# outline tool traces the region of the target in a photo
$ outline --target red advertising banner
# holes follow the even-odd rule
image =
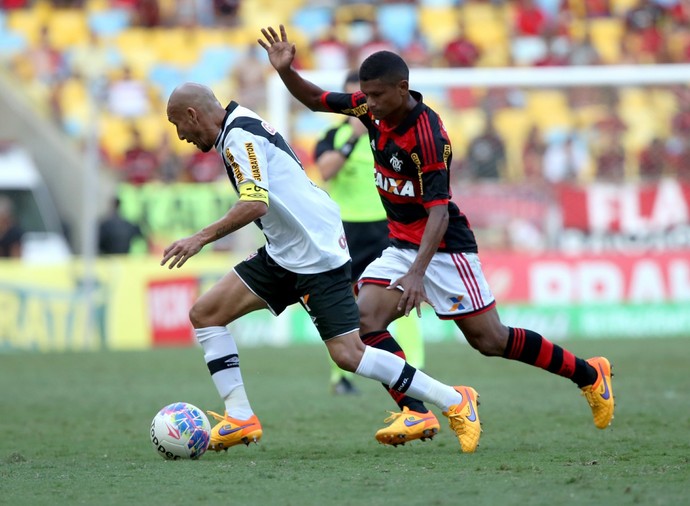
[[[152,342],[154,346],[188,345],[194,342],[194,336],[188,315],[189,311],[199,294],[199,278],[177,278],[173,279],[158,280],[149,282],[147,294],[148,304],[148,312],[151,329]]]
[[[638,303],[647,304],[687,302],[690,313],[690,251],[676,253],[663,253],[647,255],[597,255],[569,256],[561,254],[549,254],[534,256],[512,253],[482,252],[480,256],[484,272],[498,302],[515,303],[525,302],[541,305],[578,304],[605,304]]]
[[[594,183],[586,186],[563,185],[557,190],[563,219],[563,227],[598,233],[617,233],[638,235],[667,230],[677,226],[690,224],[690,183],[668,178],[655,183],[633,184]]]

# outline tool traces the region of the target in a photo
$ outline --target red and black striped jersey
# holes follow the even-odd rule
[[[398,125],[392,128],[383,121],[375,119],[368,109],[365,95],[359,91],[353,94],[333,92],[325,92],[322,96],[322,103],[335,113],[358,117],[367,128],[375,162],[375,181],[387,216],[391,241],[395,247],[418,249],[428,218],[427,208],[439,205],[448,206],[449,226],[437,250],[447,252],[477,252],[477,243],[466,217],[452,200],[449,170],[452,154],[450,141],[442,121],[436,112],[424,104],[420,92],[409,91],[418,103],[405,119]]]

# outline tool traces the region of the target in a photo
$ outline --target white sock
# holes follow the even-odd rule
[[[355,372],[359,375],[379,381],[392,387],[401,379],[406,363],[403,359],[389,352],[368,346],[366,346],[364,354]],[[449,410],[450,406],[462,403],[462,395],[453,388],[434,379],[417,369],[405,393],[410,396],[420,400],[434,404],[445,412]]]
[[[204,358],[211,373],[211,366],[214,371],[211,376],[219,394],[224,401],[227,414],[232,417],[241,420],[249,419],[253,414],[250,404],[245,391],[239,365],[238,350],[233,338],[226,327],[219,326],[195,329],[196,337],[204,351]]]

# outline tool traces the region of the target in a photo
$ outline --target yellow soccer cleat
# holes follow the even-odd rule
[[[212,411],[206,412],[220,422],[212,428],[210,440],[209,449],[217,452],[242,443],[248,446],[252,442],[256,443],[262,438],[262,428],[258,419],[255,414],[247,420],[240,420],[230,417],[226,411],[224,417]]]
[[[594,384],[582,388],[582,395],[584,395],[591,408],[594,420],[594,424],[600,429],[605,429],[610,425],[613,418],[614,410],[614,398],[611,381],[612,376],[610,363],[605,357],[594,357],[587,360],[588,363],[597,370],[597,378]]]
[[[448,412],[442,413],[448,417],[450,427],[456,434],[460,444],[462,452],[467,453],[471,453],[475,451],[478,445],[481,432],[482,431],[477,409],[479,396],[474,388],[463,386],[455,386],[454,389],[463,395],[463,401],[459,404],[450,407]]]
[[[375,438],[382,444],[386,444],[395,446],[399,445],[403,445],[407,442],[419,439],[423,441],[427,439],[432,439],[438,432],[440,426],[435,416],[432,412],[423,413],[412,411],[407,407],[404,407],[402,412],[391,412],[390,416],[383,421],[391,424],[381,429],[375,434]]]

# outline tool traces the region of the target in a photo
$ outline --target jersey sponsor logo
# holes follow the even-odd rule
[[[450,300],[452,304],[450,308],[450,311],[456,311],[459,309],[465,309],[465,307],[462,303],[463,295],[459,295],[458,297],[450,297]]]
[[[382,190],[392,194],[407,197],[415,197],[415,191],[413,183],[411,180],[398,179],[387,177],[378,172],[376,174],[376,185]]]
[[[448,160],[451,155],[451,145],[449,144],[445,144],[443,150],[443,158],[444,164],[448,165]]]
[[[417,153],[412,153],[411,156],[412,161],[414,162],[417,167],[418,171],[420,170],[421,166],[421,161]]]
[[[402,168],[402,160],[398,159],[396,155],[392,155],[389,161],[392,167],[396,172],[400,172]]]
[[[268,123],[266,121],[262,121],[261,124],[262,127],[271,135],[275,135],[276,133],[276,129]]]
[[[353,115],[357,117],[364,115],[368,112],[368,107],[366,103],[363,103],[356,107],[355,108],[343,110],[343,113],[349,115]]]
[[[254,148],[253,143],[248,142],[244,144],[250,164],[252,175],[255,181],[261,181],[261,174],[257,157]]]
[[[228,148],[226,148],[225,153],[227,164],[231,167],[237,184],[241,183],[244,179],[239,166],[235,160],[234,157]]]

